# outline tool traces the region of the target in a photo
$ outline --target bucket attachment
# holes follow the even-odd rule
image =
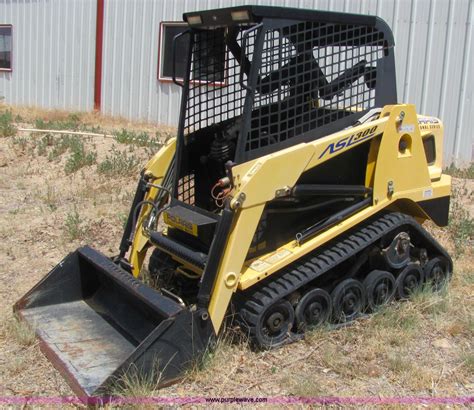
[[[119,383],[123,373],[133,371],[160,376],[160,384],[172,383],[194,362],[199,359],[214,335],[210,321],[203,312],[192,312],[171,299],[143,284],[98,251],[86,246],[70,254],[31,290],[15,304],[14,311],[34,328],[41,342],[41,347],[44,353],[65,378],[77,394],[91,396],[106,393],[108,388],[115,383]]]

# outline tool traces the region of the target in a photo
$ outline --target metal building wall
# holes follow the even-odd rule
[[[415,103],[419,112],[441,117],[445,125],[445,160],[458,159],[460,163],[473,160],[474,112],[473,99],[474,51],[472,19],[474,0],[132,0],[105,0],[105,9],[102,84],[102,111],[107,114],[168,124],[176,124],[178,116],[180,88],[174,84],[159,82],[157,78],[159,21],[180,21],[183,12],[249,3],[373,14],[383,17],[393,29],[396,43],[397,84],[399,101]],[[0,23],[13,24],[14,38],[13,73],[0,72],[0,94],[10,103],[79,110],[93,110],[93,103],[96,0],[0,0]]]
[[[159,82],[157,77],[159,21],[179,21],[184,11],[207,9],[250,3],[372,14],[378,15],[387,21],[394,32],[396,47],[397,88],[399,101],[416,104],[418,112],[438,116],[445,122],[445,159],[448,164],[453,158],[465,163],[473,159],[474,114],[473,95],[474,54],[472,18],[474,0],[267,0],[226,0],[183,0],[165,1],[137,0],[133,2],[125,0],[106,1],[102,101],[103,111],[109,114],[175,125],[178,117],[180,88],[174,84]]]
[[[44,107],[88,111],[93,109],[94,66],[95,54],[96,0],[0,0],[0,24],[13,24],[13,72],[0,72],[0,97],[4,97],[7,102],[12,104],[31,105]]]

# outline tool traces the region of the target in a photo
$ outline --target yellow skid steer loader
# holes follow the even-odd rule
[[[173,69],[178,47],[186,58],[186,78],[175,83],[183,88],[177,137],[164,145],[142,170],[118,255],[111,258],[85,245],[69,255],[15,305],[14,310],[35,329],[45,353],[79,395],[101,395],[126,372],[134,370],[144,374],[160,374],[163,384],[177,379],[209,349],[231,311],[256,348],[272,348],[301,338],[306,330],[323,324],[349,322],[390,302],[393,298],[404,299],[427,282],[437,290],[452,274],[452,262],[448,254],[419,224],[429,219],[441,226],[447,225],[451,179],[442,173],[443,126],[439,119],[416,114],[415,106],[397,103],[393,36],[387,24],[379,17],[276,7],[243,6],[183,14],[188,29],[174,38]],[[146,253],[150,252],[148,270],[158,285],[154,289],[140,281]]]

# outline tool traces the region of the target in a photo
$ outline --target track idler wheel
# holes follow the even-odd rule
[[[433,291],[440,291],[445,285],[448,281],[450,277],[451,273],[449,267],[449,262],[443,257],[435,257],[428,262],[424,267],[423,271],[424,271],[425,282],[431,285]]]
[[[303,332],[309,329],[319,326],[328,321],[331,315],[332,307],[331,298],[328,292],[322,289],[317,288],[310,290],[302,297],[297,306],[295,311],[296,321],[298,331]]]
[[[366,298],[364,286],[357,280],[353,279],[346,279],[337,285],[331,293],[331,297],[333,305],[333,316],[336,321],[341,322],[348,322],[354,320],[363,312],[365,305],[365,300]]]
[[[257,323],[255,334],[259,346],[263,348],[270,348],[278,346],[284,343],[294,324],[295,314],[292,304],[286,300],[280,300],[267,308],[263,314],[261,314]]]
[[[393,298],[395,291],[395,278],[389,271],[373,270],[364,280],[363,285],[366,291],[367,309],[372,312],[389,303]]]
[[[414,263],[410,263],[398,274],[395,285],[396,289],[396,294],[397,298],[402,299],[407,299],[416,291],[422,286],[424,277],[423,272],[419,264]]]

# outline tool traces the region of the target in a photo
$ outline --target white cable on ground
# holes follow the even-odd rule
[[[59,130],[36,129],[32,128],[17,128],[17,131],[21,132],[34,133],[43,133],[60,134],[79,135],[96,137],[115,138],[115,136],[108,134],[96,133],[81,131]]]

